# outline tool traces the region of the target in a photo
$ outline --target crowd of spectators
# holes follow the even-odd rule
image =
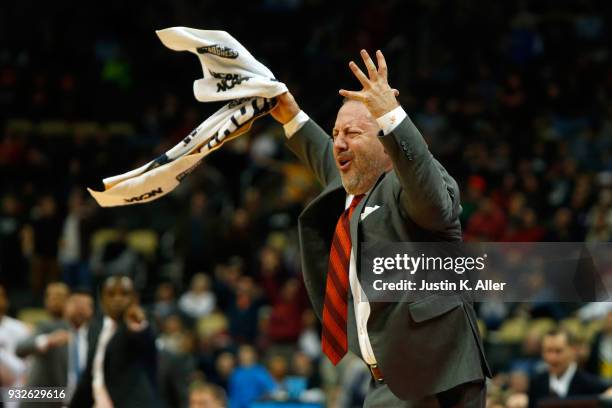
[[[0,281],[12,306],[0,304],[0,317],[8,313],[35,325],[42,316],[31,312],[42,306],[42,293],[50,282],[61,280],[74,289],[94,290],[107,275],[129,273],[158,332],[157,343],[160,360],[159,390],[168,406],[186,406],[188,385],[195,383],[194,396],[219,393],[212,383],[226,391],[233,406],[241,407],[260,397],[294,398],[302,388],[304,401],[335,401],[341,407],[358,406],[370,377],[365,367],[348,358],[336,372],[321,357],[317,321],[309,306],[301,278],[296,222],[299,213],[320,187],[283,146],[283,129],[269,118],[259,119],[249,134],[236,139],[208,157],[172,194],[150,204],[110,209],[99,208],[84,188],[99,188],[101,179],[139,166],[175,144],[218,107],[195,102],[190,82],[202,75],[195,57],[166,49],[157,39],[153,30],[178,25],[229,31],[287,84],[304,110],[329,130],[341,101],[336,90],[355,87],[347,64],[362,49],[383,49],[389,65],[390,83],[400,91],[399,100],[425,137],[432,152],[458,181],[462,194],[464,240],[474,241],[575,241],[608,242],[612,239],[612,64],[610,60],[611,4],[589,0],[476,2],[454,0],[326,2],[314,0],[252,1],[231,7],[221,1],[123,2],[113,0],[86,7],[78,4],[23,1],[0,5]],[[485,340],[496,375],[490,388],[492,406],[522,406],[530,378],[540,369],[540,344],[547,331],[558,325],[578,335],[576,360],[604,379],[612,380],[612,354],[608,350],[610,326],[606,305],[561,305],[544,309],[525,304],[482,304],[478,306]],[[35,13],[41,21],[27,25],[23,16]],[[0,354],[11,349],[0,336]],[[592,361],[604,349],[603,365]],[[10,332],[23,330],[15,323]]]

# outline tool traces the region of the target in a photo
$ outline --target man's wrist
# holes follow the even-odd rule
[[[310,119],[308,115],[303,111],[301,109],[292,119],[283,125],[284,130],[287,138],[289,138],[299,131],[306,122]]]
[[[49,343],[49,339],[48,335],[44,334],[43,334],[36,336],[34,341],[36,347],[38,351],[43,352],[48,349]]]
[[[140,332],[144,330],[149,326],[149,323],[147,319],[138,322],[134,321],[130,321],[126,323],[126,324],[131,331],[136,332]]]
[[[391,133],[407,116],[406,112],[404,110],[400,105],[394,109],[390,111],[378,118],[376,120],[380,128],[384,135]]]

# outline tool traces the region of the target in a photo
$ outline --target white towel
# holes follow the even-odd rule
[[[202,65],[204,77],[194,82],[194,92],[196,99],[203,102],[229,100],[231,101],[198,126],[178,144],[162,155],[143,166],[123,174],[103,179],[105,190],[100,192],[87,189],[101,207],[128,205],[152,201],[172,191],[201,161],[204,157],[227,141],[248,131],[254,120],[268,113],[274,107],[271,98],[287,91],[286,86],[275,79],[271,71],[258,61],[236,40],[225,31],[198,30],[184,27],[175,27],[157,31],[157,34],[164,45],[176,51],[190,51],[198,56]]]

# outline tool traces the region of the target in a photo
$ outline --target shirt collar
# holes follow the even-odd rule
[[[349,208],[350,205],[355,197],[355,195],[353,194],[348,194],[346,195],[345,204],[345,209]],[[364,198],[373,190],[371,189],[369,190],[363,194]]]
[[[113,319],[108,316],[104,316],[103,322],[103,326],[102,330],[114,329],[115,328],[117,324]]]
[[[561,376],[557,377],[551,374],[549,376],[549,385],[550,389],[556,393],[559,397],[563,397],[567,396],[569,389],[570,384],[577,369],[577,365],[574,361],[566,370]]]
[[[570,364],[566,370],[561,376],[557,377],[553,375],[552,377],[562,382],[567,382],[569,383],[573,377],[577,369],[577,364],[574,362]]]

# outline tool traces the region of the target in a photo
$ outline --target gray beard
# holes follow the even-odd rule
[[[363,161],[359,161],[355,160],[353,164],[356,170],[354,175],[349,177],[341,174],[342,185],[347,193],[352,195],[363,194],[370,190],[380,175],[384,172],[385,166],[382,160],[371,159],[369,158],[364,158]]]

